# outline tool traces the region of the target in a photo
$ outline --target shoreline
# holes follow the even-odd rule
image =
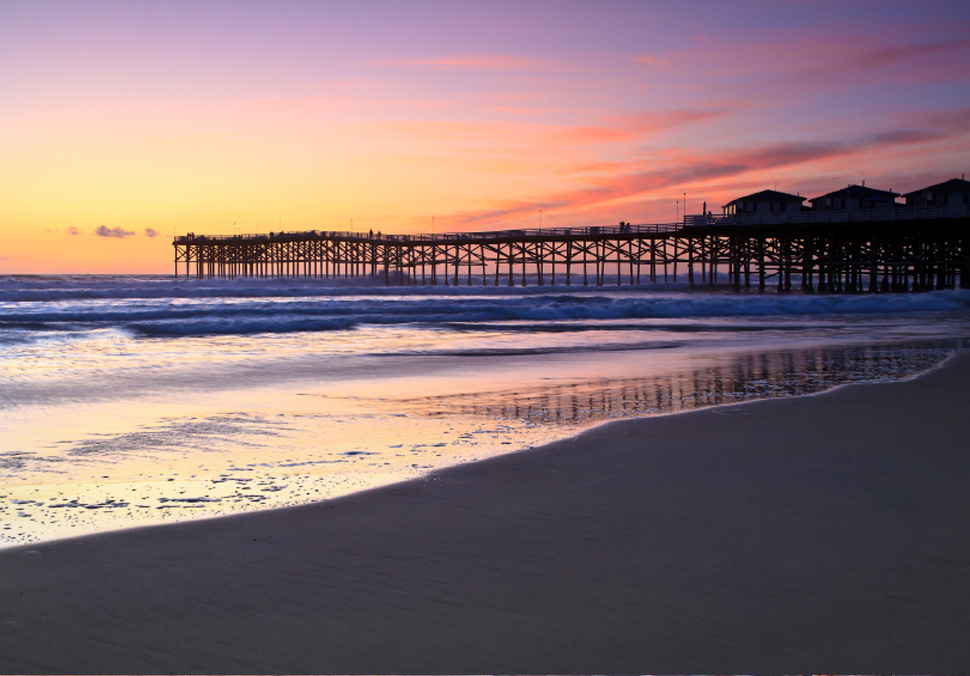
[[[234,404],[197,401],[201,408],[164,411],[165,402],[144,408],[147,417],[100,430],[88,430],[72,441],[71,424],[86,426],[93,420],[112,420],[114,403],[102,402],[64,410],[58,427],[48,429],[46,438],[31,436],[41,421],[25,418],[6,431],[11,447],[50,449],[36,453],[8,453],[0,460],[10,479],[0,497],[0,549],[138,527],[175,523],[316,502],[433,473],[445,468],[566,439],[606,421],[663,415],[746,401],[805,395],[853,382],[881,382],[907,378],[931,368],[961,346],[955,340],[860,343],[776,347],[759,351],[729,349],[714,355],[678,354],[660,363],[648,361],[632,372],[622,357],[595,361],[598,377],[591,379],[588,364],[568,379],[518,377],[518,385],[501,377],[471,393],[440,377],[432,390],[407,397],[378,397],[375,386],[335,400],[325,390],[308,395],[301,389],[266,393],[275,406],[265,407],[251,394]],[[83,467],[88,454],[108,463]],[[62,480],[52,483],[50,467],[60,468]],[[368,429],[357,430],[365,416],[374,416]],[[337,413],[333,418],[317,418],[319,411]]]
[[[127,673],[643,672],[788,671],[806,663],[837,672],[956,671],[970,659],[968,605],[970,598],[970,501],[965,490],[970,468],[964,452],[970,424],[961,404],[970,381],[970,355],[958,353],[936,368],[903,382],[847,385],[809,396],[746,402],[657,417],[616,421],[543,447],[441,470],[428,477],[302,506],[99,534],[0,550],[0,671],[22,673],[92,672]]]

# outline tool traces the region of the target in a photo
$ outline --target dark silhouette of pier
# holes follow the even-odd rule
[[[482,232],[400,235],[327,231],[284,232],[255,235],[213,236],[190,234],[175,238],[175,273],[200,278],[378,278],[388,284],[460,286],[579,285],[590,286],[686,282],[692,288],[728,285],[738,291],[747,288],[831,292],[911,291],[970,286],[970,206],[904,207],[865,210],[686,216],[682,223],[596,226],[561,229],[525,229]]]

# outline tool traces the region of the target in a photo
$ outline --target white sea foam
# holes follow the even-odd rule
[[[17,276],[0,279],[0,544],[128,525],[306,502],[431,472],[435,468],[532,446],[602,420],[683,410],[687,407],[817,391],[843,383],[901,378],[939,362],[950,350],[966,349],[970,328],[970,291],[952,290],[915,294],[833,295],[688,291],[681,287],[389,287],[330,280],[176,280],[167,276]]]
[[[555,329],[549,322],[778,317],[920,313],[966,313],[970,307],[970,290],[947,290],[918,294],[874,294],[840,295],[658,291],[653,286],[634,289],[523,287],[453,287],[447,290],[429,287],[365,287],[310,280],[176,280],[162,277],[118,276],[96,277],[9,277],[0,281],[0,329],[8,341],[21,341],[33,333],[56,331],[84,331],[114,328],[147,337],[170,337],[340,331],[362,326],[460,326],[462,330],[474,330],[492,322],[520,322],[519,329]]]

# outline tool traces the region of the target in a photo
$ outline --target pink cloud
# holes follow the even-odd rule
[[[663,63],[663,59],[659,57],[651,56],[641,56],[634,59],[635,62],[653,67],[657,67]]]
[[[688,108],[666,110],[642,111],[603,118],[600,125],[563,127],[551,133],[556,142],[577,145],[612,143],[631,143],[677,127],[714,120],[729,114],[724,110],[711,110]]]
[[[381,110],[388,109],[398,111],[411,110],[421,112],[438,110],[450,106],[449,102],[443,100],[394,98],[382,97],[370,94],[349,94],[345,96],[319,96],[315,95],[295,96],[279,96],[249,99],[244,101],[248,111],[271,115],[283,115],[306,118],[318,122],[320,115],[345,115],[355,113],[361,110]]]
[[[725,116],[729,112],[723,109],[687,108],[678,108],[673,109],[642,111],[607,118],[611,124],[631,131],[638,134],[650,134],[685,125],[713,120]]]
[[[878,68],[892,65],[901,61],[932,55],[970,50],[970,38],[958,38],[923,44],[901,45],[893,45],[877,48],[871,48],[846,59],[846,63],[862,69]]]
[[[923,128],[934,130],[947,135],[956,134],[970,131],[970,107],[951,110],[931,110],[905,114],[899,120],[908,127]]]
[[[970,38],[959,38],[927,43],[880,45],[867,40],[825,40],[816,45],[803,47],[804,57],[821,63],[796,69],[790,76],[793,81],[805,83],[824,83],[854,75],[880,70],[887,70],[890,77],[887,81],[888,86],[896,77],[908,80],[935,80],[958,76],[964,80],[966,71],[962,57],[970,53]]]
[[[847,80],[857,81],[862,76],[883,78],[872,82],[882,82],[888,87],[904,82],[937,82],[952,79],[966,81],[965,61],[970,54],[970,37],[916,38],[902,30],[848,34],[834,30],[827,32],[813,31],[807,32],[791,31],[766,39],[735,39],[728,37],[715,41],[695,40],[683,49],[660,57],[638,57],[636,62],[653,66],[663,64],[664,74],[684,83],[685,88],[703,88],[707,90],[726,88],[736,91],[756,90],[766,95],[777,91],[788,97],[794,93],[792,87],[830,87]]]
[[[670,110],[646,111],[601,118],[596,125],[568,125],[537,121],[480,120],[476,121],[412,120],[369,123],[366,127],[380,132],[407,136],[435,143],[458,143],[466,147],[488,143],[490,148],[498,148],[496,141],[501,140],[503,152],[508,152],[514,147],[524,147],[533,152],[537,149],[561,148],[622,143],[630,144],[677,127],[713,120],[727,115],[730,111],[684,108]]]
[[[543,108],[539,107],[532,108],[526,107],[502,106],[495,105],[490,107],[490,110],[501,113],[508,113],[516,115],[534,116],[543,115],[548,115],[557,112],[561,112],[557,109],[548,107]]]
[[[673,188],[696,192],[696,186],[712,181],[735,180],[769,170],[786,170],[811,163],[838,161],[844,163],[846,158],[881,151],[905,152],[909,149],[922,148],[924,144],[962,137],[968,123],[961,127],[955,121],[970,119],[970,110],[953,112],[942,121],[951,123],[927,128],[900,128],[870,133],[849,141],[812,141],[777,143],[741,150],[720,150],[708,153],[688,154],[668,150],[646,163],[636,165],[639,170],[616,173],[615,169],[628,166],[611,163],[602,164],[603,173],[590,180],[592,185],[561,191],[538,200],[509,200],[498,203],[492,208],[456,214],[454,219],[461,224],[485,227],[498,225],[503,221],[530,216],[540,208],[565,210],[582,210],[594,207],[604,208],[610,202],[630,199]],[[589,165],[588,169],[595,170],[598,165]]]
[[[502,55],[473,55],[467,56],[442,57],[422,59],[397,59],[386,62],[391,65],[404,66],[413,66],[437,70],[460,71],[524,71],[541,69],[549,65],[545,61],[533,58]]]

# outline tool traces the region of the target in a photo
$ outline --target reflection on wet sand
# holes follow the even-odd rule
[[[742,401],[815,393],[849,382],[899,380],[933,367],[955,351],[970,347],[969,341],[959,341],[709,355],[666,362],[667,371],[652,375],[559,380],[559,384],[486,389],[465,394],[396,398],[286,396],[281,392],[263,407],[157,419],[128,430],[104,431],[39,446],[0,449],[0,546],[101,531],[313,502],[432,473],[437,469],[542,445],[610,419],[665,414]],[[486,380],[470,384],[484,388]]]
[[[955,350],[967,348],[963,343],[945,342],[788,350],[725,357],[725,362],[683,372],[643,377],[596,379],[524,390],[501,390],[444,396],[417,397],[399,401],[413,413],[429,416],[442,416],[459,414],[547,423],[584,425],[621,417],[660,415],[751,400],[812,394],[850,383],[901,380],[936,366]]]

